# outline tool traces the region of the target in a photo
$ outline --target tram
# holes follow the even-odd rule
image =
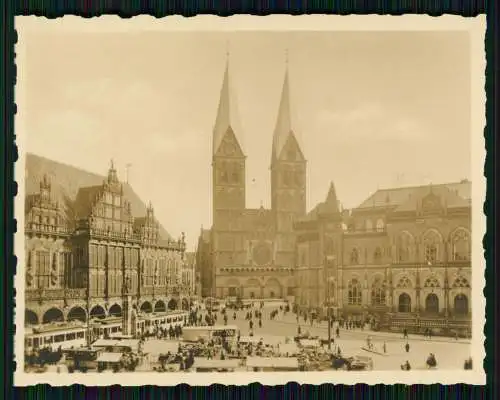
[[[88,332],[86,326],[82,323],[72,322],[74,323],[55,323],[26,328],[25,335],[25,351],[31,351],[44,348],[50,348],[53,352],[60,348],[62,349],[74,347],[76,348],[86,345]]]
[[[145,332],[154,333],[155,329],[170,329],[170,327],[175,328],[175,326],[179,326],[183,327],[187,324],[189,316],[189,311],[168,311],[166,312],[143,314],[139,315],[139,327],[138,332],[145,333]]]

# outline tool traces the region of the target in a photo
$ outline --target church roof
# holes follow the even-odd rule
[[[230,128],[234,133],[240,147],[242,146],[241,136],[241,127],[239,121],[238,111],[236,97],[233,89],[232,91],[229,67],[229,61],[227,61],[222,84],[219,101],[216,120],[213,131],[213,143],[212,154],[216,154],[225,135]]]
[[[84,218],[90,214],[91,205],[104,180],[106,180],[106,176],[96,174],[65,164],[61,163],[30,153],[26,154],[25,177],[25,183],[26,197],[31,196],[38,193],[40,189],[40,182],[46,173],[51,182],[51,196],[54,200],[59,202],[63,207],[68,218]],[[128,183],[122,183],[123,187],[123,194],[125,199],[130,203],[132,216],[144,216],[146,212],[146,206]],[[170,235],[160,224],[160,236],[164,239],[171,239]]]
[[[396,211],[407,211],[414,210],[417,205],[418,200],[430,193],[431,189],[437,195],[442,198],[449,208],[458,207],[466,207],[470,205],[472,183],[466,179],[459,182],[446,183],[433,185],[426,185],[385,189],[379,189],[364,201],[357,209],[364,209],[380,207],[386,207],[395,208]]]
[[[291,108],[290,97],[289,79],[288,68],[286,69],[282,89],[276,124],[273,137],[271,162],[278,160],[281,156],[283,149],[291,138],[296,141],[297,145],[300,151],[300,147],[296,132],[294,132],[294,126],[292,118],[293,113]]]

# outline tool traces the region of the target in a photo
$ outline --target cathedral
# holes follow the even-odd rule
[[[224,75],[213,135],[212,161],[213,181],[213,224],[210,230],[202,230],[199,237],[196,260],[203,296],[222,298],[263,299],[288,299],[301,309],[331,312],[337,315],[380,315],[389,329],[425,325],[444,330],[469,331],[471,318],[471,181],[465,180],[451,183],[382,189],[376,191],[357,207],[350,210],[342,210],[333,181],[326,192],[325,200],[307,212],[306,205],[306,159],[297,139],[290,108],[289,76],[286,69],[272,142],[271,173],[271,208],[248,209],[245,203],[245,156],[238,122],[237,105],[232,92],[228,63]]]
[[[209,254],[205,253],[205,259],[209,258],[212,287],[205,289],[205,295],[213,295],[219,297],[231,296],[247,298],[280,297],[292,295],[295,285],[293,274],[295,258],[295,236],[293,228],[294,220],[306,214],[306,161],[299,145],[291,124],[288,74],[285,75],[272,147],[271,170],[272,204],[271,209],[258,208],[254,209],[246,208],[245,199],[246,192],[245,167],[246,157],[240,141],[241,132],[238,125],[237,105],[232,92],[229,65],[226,65],[213,135],[212,165],[213,175],[213,225],[209,235],[210,248]],[[199,243],[199,249],[203,247],[203,243]]]

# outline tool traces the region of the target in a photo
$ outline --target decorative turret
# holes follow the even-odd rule
[[[108,171],[107,183],[110,184],[115,184],[119,183],[119,182],[116,169],[115,169],[113,160],[111,160],[110,167]]]

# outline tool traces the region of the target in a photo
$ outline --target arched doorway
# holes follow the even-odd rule
[[[37,325],[39,323],[39,319],[37,314],[34,311],[27,309],[25,311],[25,326]]]
[[[122,308],[121,306],[117,304],[113,304],[110,308],[109,311],[109,315],[115,317],[121,317],[122,315]]]
[[[189,310],[189,302],[187,298],[183,298],[182,301],[182,309],[185,310]]]
[[[402,293],[399,297],[398,302],[398,312],[405,313],[411,312],[411,300],[410,296],[406,293]]]
[[[458,294],[454,299],[454,311],[456,315],[467,315],[468,313],[468,297],[463,294]]]
[[[152,306],[150,302],[149,301],[145,301],[144,304],[143,302],[140,308],[140,311],[144,313],[151,313],[152,311]]]
[[[437,295],[433,293],[431,293],[426,297],[425,304],[425,311],[428,313],[432,313],[436,314],[439,313],[439,300]]]
[[[99,305],[97,305],[93,307],[90,312],[90,317],[91,319],[95,318],[102,319],[106,317],[106,313],[103,307]]]
[[[261,295],[260,290],[261,290],[259,281],[256,279],[250,279],[244,284],[243,289],[243,297],[246,298],[260,298]]]
[[[178,305],[178,303],[176,299],[172,298],[173,299],[170,299],[167,306],[169,310],[176,310]]]
[[[73,307],[69,312],[67,318],[68,321],[72,321],[77,320],[77,321],[86,322],[87,318],[86,312],[82,307],[78,306],[77,307]]]
[[[55,308],[51,308],[44,313],[43,318],[42,320],[44,324],[47,323],[58,322],[62,322],[64,321],[64,317],[63,313],[60,309],[53,307]]]
[[[265,284],[264,289],[264,298],[281,298],[282,296],[282,291],[280,282],[277,279],[273,278],[269,278]]]
[[[240,295],[240,285],[237,279],[231,279],[226,283],[228,292],[227,293],[229,297],[236,297]]]
[[[157,313],[165,312],[166,310],[166,305],[164,301],[162,300],[158,300],[155,304],[154,308],[154,312]]]

